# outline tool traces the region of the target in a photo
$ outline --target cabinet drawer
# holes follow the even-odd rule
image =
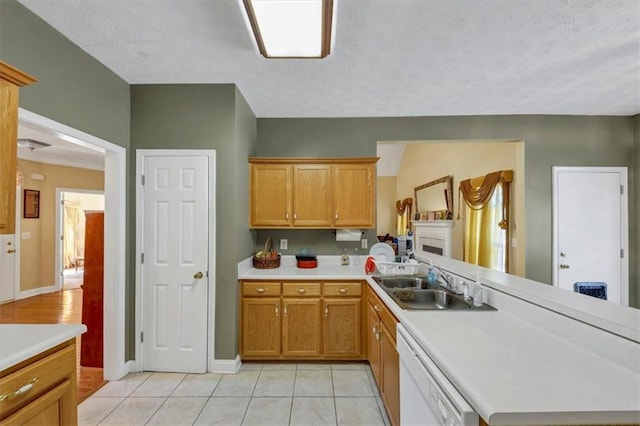
[[[0,418],[11,412],[42,394],[57,384],[65,380],[67,376],[75,374],[75,344],[64,348],[8,375],[0,379],[0,395],[5,395],[10,394],[30,384],[33,386],[17,396],[8,398],[0,402]]]
[[[281,289],[279,282],[268,282],[243,282],[242,289],[242,296],[276,296],[280,295]]]
[[[283,287],[282,292],[283,296],[321,296],[321,283],[305,282],[293,282],[291,283],[283,283]]]
[[[324,282],[323,285],[323,294],[326,296],[361,296],[362,292],[362,287],[361,283],[357,282]]]

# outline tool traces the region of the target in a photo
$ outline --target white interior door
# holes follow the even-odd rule
[[[10,301],[15,298],[15,261],[16,255],[15,234],[4,234],[0,236],[0,302]]]
[[[590,168],[554,167],[554,238],[553,271],[554,285],[573,291],[575,282],[605,282],[607,286],[607,300],[628,304],[628,286],[626,250],[627,218],[626,195],[626,168]]]
[[[207,370],[207,347],[208,265],[209,165],[207,156],[145,156],[143,164],[143,251],[142,278],[142,361],[144,370],[202,373]]]

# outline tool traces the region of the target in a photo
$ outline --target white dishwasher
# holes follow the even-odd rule
[[[400,359],[400,422],[402,426],[419,425],[469,425],[478,426],[479,416],[454,387],[404,327],[400,323],[397,327],[397,347]]]

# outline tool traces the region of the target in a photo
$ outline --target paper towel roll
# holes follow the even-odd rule
[[[336,229],[336,241],[360,241],[362,232],[358,229]]]

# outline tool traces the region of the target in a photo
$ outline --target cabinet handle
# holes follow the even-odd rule
[[[307,289],[305,288],[298,288],[297,291],[298,294],[305,294],[307,293]]]
[[[284,317],[287,317],[287,304],[284,305],[284,309],[283,313]]]
[[[335,216],[336,221],[338,218],[338,214],[336,211]]]
[[[256,292],[259,294],[264,294],[266,292],[266,288],[259,288],[255,290],[257,291]]]
[[[297,216],[295,212],[293,215],[293,219],[296,220],[297,218]]]
[[[277,318],[279,315],[279,310],[278,305],[275,305],[275,314]]]
[[[337,291],[341,294],[347,294],[349,290],[346,288],[341,288]]]
[[[325,317],[328,317],[329,310],[328,309],[328,305],[325,305],[325,311],[324,309],[325,315]]]
[[[376,312],[380,312],[381,309],[380,308],[378,305],[374,305],[374,309]]]
[[[27,384],[12,392],[7,394],[0,395],[0,402],[11,398],[16,397],[29,391],[33,388],[34,384],[38,382],[40,378],[35,378],[31,379]]]
[[[288,211],[285,215],[286,220],[289,220],[289,214]]]

